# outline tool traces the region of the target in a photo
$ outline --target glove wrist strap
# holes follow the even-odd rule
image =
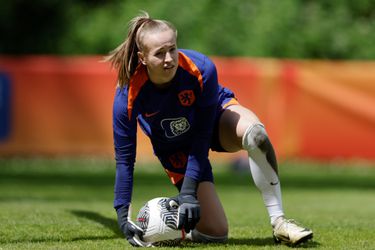
[[[190,195],[194,195],[192,196],[196,197],[198,185],[198,181],[195,180],[190,177],[186,176],[185,175],[184,180],[181,189],[180,194]]]
[[[118,223],[120,228],[123,229],[125,225],[128,220],[128,217],[129,205],[124,205],[117,208],[116,209],[118,219]]]

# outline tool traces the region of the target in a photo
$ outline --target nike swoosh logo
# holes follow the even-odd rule
[[[153,116],[159,113],[161,111],[155,111],[157,112],[150,113],[146,113],[144,114],[146,118],[152,117]]]
[[[275,182],[270,182],[270,185],[274,186],[278,184],[280,182],[276,182],[274,183]]]

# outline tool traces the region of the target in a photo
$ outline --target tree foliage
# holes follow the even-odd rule
[[[92,0],[36,0],[32,1],[20,0],[4,0],[0,8],[0,54],[106,54],[123,41],[127,32],[127,22],[141,10],[145,10],[154,18],[169,20],[176,25],[179,35],[178,39],[179,47],[194,49],[210,55],[290,58],[366,59],[375,59],[375,1],[369,0],[313,0],[285,0],[281,1],[265,0],[145,0],[141,1],[123,0]]]

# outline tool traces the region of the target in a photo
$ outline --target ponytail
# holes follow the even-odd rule
[[[118,72],[118,83],[121,88],[125,85],[129,83],[131,77],[134,73],[139,61],[137,53],[139,51],[137,37],[137,32],[144,24],[150,20],[149,16],[147,12],[142,12],[140,15],[132,19],[129,23],[129,28],[126,40],[115,49],[109,53],[109,55],[105,57],[105,61],[110,62],[113,68],[115,68]]]
[[[118,85],[122,88],[130,82],[130,79],[134,73],[139,63],[138,52],[143,50],[143,46],[140,38],[144,36],[141,33],[156,29],[161,30],[167,28],[172,29],[177,36],[177,32],[174,26],[170,22],[162,20],[155,20],[150,18],[147,12],[142,11],[141,14],[132,19],[129,23],[128,32],[126,40],[115,49],[109,53],[109,55],[104,58],[104,61],[110,62],[112,67],[118,71]]]

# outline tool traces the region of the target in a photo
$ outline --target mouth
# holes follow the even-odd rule
[[[167,71],[174,69],[176,67],[173,65],[167,65],[169,66],[164,66],[164,70],[168,70]]]

